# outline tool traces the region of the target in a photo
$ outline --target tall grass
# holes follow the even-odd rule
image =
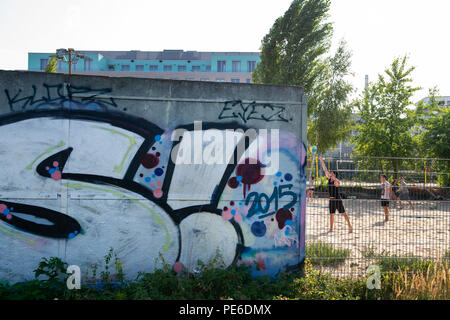
[[[450,272],[449,263],[446,261],[438,261],[437,263],[428,266],[427,270],[419,270],[412,272],[408,270],[403,270],[399,273],[393,276],[392,281],[392,288],[395,299],[404,300],[441,300],[450,299]]]

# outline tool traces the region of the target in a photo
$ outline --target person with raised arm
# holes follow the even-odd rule
[[[349,229],[349,233],[352,233],[352,226],[348,217],[345,210],[339,191],[340,182],[338,179],[338,174],[335,170],[329,173],[322,158],[323,157],[319,157],[323,170],[328,180],[329,205],[330,221],[330,228],[328,232],[333,232],[334,219],[334,215],[337,209],[340,214],[342,214],[346,221]]]

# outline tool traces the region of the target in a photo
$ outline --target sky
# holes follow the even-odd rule
[[[159,51],[166,49],[175,49],[205,51],[259,51],[263,37],[267,34],[276,19],[284,14],[292,0],[163,0],[77,0],[71,1],[35,0],[0,0],[0,70],[27,70],[27,52],[53,52],[58,48],[74,48],[78,50],[126,50]],[[355,86],[355,95],[359,94],[364,87],[365,74],[369,76],[369,81],[375,81],[378,74],[382,73],[396,57],[410,55],[409,64],[416,67],[412,77],[415,85],[423,88],[413,96],[416,101],[426,96],[429,88],[437,87],[442,95],[450,95],[450,41],[448,37],[450,29],[450,0],[331,0],[330,19],[334,26],[333,51],[340,39],[345,39],[352,54],[352,66],[353,76],[348,79]]]

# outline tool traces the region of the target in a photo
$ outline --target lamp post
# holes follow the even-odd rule
[[[56,50],[56,54],[50,56],[55,58],[59,61],[64,61],[62,62],[68,63],[69,71],[69,75],[73,74],[72,73],[72,64],[77,64],[78,60],[81,59],[88,61],[91,61],[92,59],[82,54],[77,53],[73,48],[70,48],[66,49],[62,48]]]

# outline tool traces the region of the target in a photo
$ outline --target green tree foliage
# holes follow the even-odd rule
[[[450,159],[450,106],[440,103],[437,98],[439,93],[436,88],[429,90],[429,102],[420,101],[417,107],[411,115],[415,125],[413,129],[420,153],[423,157],[446,159]],[[450,161],[436,161],[435,165],[437,170],[442,173],[450,173]],[[439,176],[439,182],[441,186],[450,186],[449,174],[443,174]]]
[[[360,98],[355,101],[355,106],[359,119],[356,124],[356,128],[357,134],[352,136],[352,141],[355,145],[354,149],[357,155],[368,157],[407,157],[416,155],[416,147],[411,130],[413,123],[413,118],[409,116],[408,106],[412,105],[412,97],[415,91],[420,89],[411,85],[412,79],[409,77],[416,67],[407,67],[408,56],[400,58],[395,58],[389,68],[385,70],[385,75],[378,75],[378,82],[369,84]],[[398,161],[392,160],[385,163],[379,162],[382,170],[392,170],[397,171],[402,164]]]
[[[57,60],[53,57],[51,57],[45,69],[45,72],[54,73],[56,73],[57,65]]]
[[[335,56],[327,59],[322,58],[330,49],[333,30],[331,23],[327,22],[330,5],[330,0],[294,0],[285,14],[277,19],[267,35],[262,39],[261,56],[261,61],[253,72],[253,82],[258,83],[284,85],[294,85],[303,87],[308,98],[308,117],[312,120],[308,134],[308,139],[311,144],[317,144],[322,153],[347,136],[349,127],[348,123],[349,117],[348,110],[345,106],[348,94],[352,89],[350,85],[344,81],[344,77],[349,74],[350,62],[350,56],[345,47],[345,43],[341,42]],[[334,122],[330,126],[330,120],[340,120]]]
[[[309,98],[309,102],[314,108],[309,120],[308,127],[308,139],[311,144],[317,145],[322,152],[335,146],[338,142],[343,141],[348,138],[350,133],[352,112],[348,97],[354,88],[344,79],[350,74],[350,63],[351,54],[347,51],[345,41],[342,40],[334,56],[326,59],[325,64],[326,68],[318,79],[310,92]]]

